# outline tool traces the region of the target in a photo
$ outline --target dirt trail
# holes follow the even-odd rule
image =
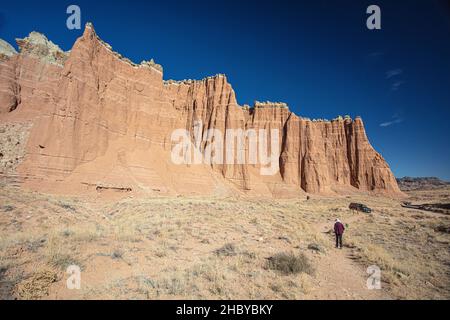
[[[350,299],[356,299],[369,300],[374,299],[378,300],[387,299],[392,299],[386,291],[382,290],[369,290],[366,285],[366,281],[369,276],[365,271],[364,267],[356,263],[352,258],[352,249],[345,247],[342,249],[336,249],[329,250],[318,259],[316,272],[317,284],[308,295],[308,298],[315,299],[337,299],[341,300]],[[327,222],[316,225],[317,232],[327,233],[333,225]],[[345,223],[357,223],[359,217],[355,216],[342,222]],[[334,234],[331,234],[329,240],[334,242]],[[344,246],[345,244],[345,235],[344,237]]]

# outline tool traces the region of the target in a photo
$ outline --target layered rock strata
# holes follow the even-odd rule
[[[0,119],[5,122],[29,121],[33,124],[28,141],[24,160],[16,171],[32,186],[47,186],[74,192],[105,189],[168,194],[223,194],[244,193],[280,197],[311,193],[368,191],[394,195],[400,194],[396,181],[386,161],[370,145],[361,119],[339,118],[332,121],[312,121],[293,114],[285,103],[258,102],[252,107],[238,105],[234,91],[224,75],[218,75],[200,80],[164,81],[162,67],[151,60],[136,64],[114,52],[110,46],[98,38],[90,23],[69,52],[65,52],[42,35],[32,32],[28,38],[18,39],[19,54],[5,42],[0,42]],[[174,147],[173,132],[180,129],[185,130],[201,154],[222,139],[224,154],[227,142],[236,137],[228,136],[226,132],[258,132],[264,129],[268,132],[277,132],[279,140],[276,174],[261,175],[262,164],[249,162],[250,153],[256,150],[248,139],[236,151],[235,160],[239,151],[245,154],[245,161],[230,163],[224,161],[177,164],[172,160]],[[270,144],[264,147],[270,152],[274,150]]]

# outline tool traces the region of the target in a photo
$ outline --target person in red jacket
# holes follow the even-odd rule
[[[336,238],[336,248],[338,248],[342,249],[342,236],[344,232],[345,228],[344,226],[339,219],[336,219],[334,226],[334,230]]]

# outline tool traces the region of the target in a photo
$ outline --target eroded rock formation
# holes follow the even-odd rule
[[[39,33],[31,33],[29,37],[17,40],[21,52],[16,53],[12,47],[0,41],[0,118],[6,122],[28,121],[33,124],[28,140],[25,159],[16,171],[30,186],[73,192],[110,189],[152,193],[183,194],[217,194],[246,193],[258,195],[293,196],[304,193],[350,192],[360,190],[396,195],[400,194],[396,181],[386,162],[370,145],[361,119],[339,118],[332,121],[313,121],[297,116],[283,103],[258,102],[252,107],[238,105],[234,91],[223,74],[201,80],[163,81],[163,68],[152,60],[137,65],[114,52],[110,46],[99,39],[89,23],[69,53],[64,52]],[[213,141],[208,135],[211,128],[223,133],[222,139],[226,141],[226,129],[257,130],[279,130],[280,147],[278,159],[279,169],[275,175],[261,176],[259,164],[237,163],[174,164],[171,160],[171,152],[174,145],[171,136],[175,129],[185,129],[194,139],[194,130],[201,122],[199,150],[205,150]],[[247,142],[245,148],[247,156],[250,148]]]

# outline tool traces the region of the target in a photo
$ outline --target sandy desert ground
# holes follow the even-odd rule
[[[247,198],[187,198],[177,197],[135,198],[125,195],[106,201],[101,193],[86,197],[67,197],[50,195],[24,190],[10,181],[3,179],[0,184],[0,299],[294,299],[450,299],[450,215],[402,208],[400,200],[363,195],[332,197],[312,196],[308,199],[280,200]],[[410,201],[450,203],[450,188],[437,190],[409,192]],[[337,216],[347,225],[343,250],[335,249],[331,228]],[[377,264],[381,269],[382,290],[368,290],[366,267]],[[66,267],[77,264],[81,269],[81,289],[68,289]],[[374,209],[373,214],[355,213],[347,209],[352,201],[365,203]],[[279,259],[285,253],[288,260]]]

